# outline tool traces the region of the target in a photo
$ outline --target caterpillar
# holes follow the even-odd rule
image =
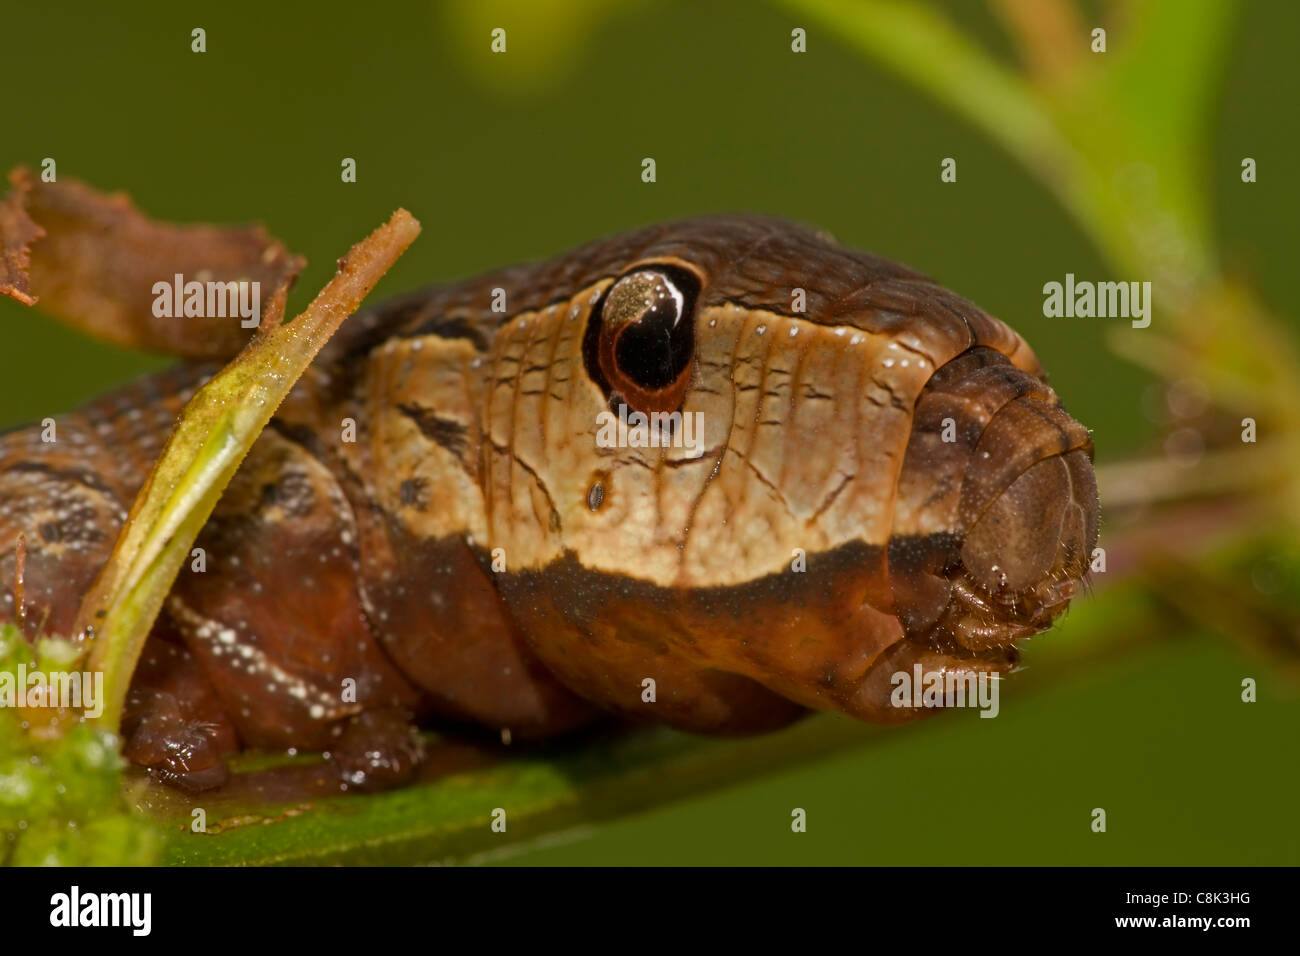
[[[1100,513],[1089,432],[1064,411],[1028,344],[1008,326],[923,275],[783,220],[728,215],[670,223],[595,242],[555,259],[415,292],[347,320],[259,438],[198,539],[207,567],[181,572],[147,645],[131,688],[123,729],[126,756],[172,784],[198,791],[224,782],[227,758],[242,747],[328,750],[348,786],[383,787],[405,780],[421,756],[412,725],[483,727],[521,741],[564,734],[611,713],[706,734],[755,734],[785,725],[814,709],[890,724],[921,713],[890,698],[897,673],[1004,674],[1017,665],[1016,641],[1047,629],[1084,585]],[[17,539],[26,540],[26,623],[58,634],[71,624],[179,410],[217,366],[194,360],[132,384],[59,419],[59,442],[43,442],[33,426],[0,435],[0,585],[11,620]]]

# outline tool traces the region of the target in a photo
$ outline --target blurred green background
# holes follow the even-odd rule
[[[253,2],[60,9],[12,5],[4,12],[8,96],[0,168],[55,157],[60,175],[127,192],[147,214],[169,221],[259,222],[310,262],[290,305],[301,307],[332,273],[335,258],[401,204],[423,221],[425,232],[373,297],[530,258],[548,257],[594,237],[674,217],[722,210],[779,214],[827,228],[841,241],[915,266],[1014,325],[1034,346],[1071,413],[1094,429],[1099,464],[1142,450],[1155,428],[1142,409],[1150,378],[1108,351],[1104,319],[1044,319],[1041,285],[1071,271],[1081,278],[1143,279],[1113,273],[1049,191],[999,148],[912,87],[787,9],[756,3],[465,2],[401,5],[323,3],[289,9]],[[847,753],[599,827],[510,858],[521,863],[1300,863],[1300,824],[1295,815],[1300,697],[1263,662],[1214,635],[1160,635],[1048,684],[1004,684],[999,720],[959,713],[881,737]],[[1241,3],[1214,105],[1208,170],[1217,240],[1224,259],[1295,325],[1300,193],[1288,168],[1299,151],[1293,40],[1300,32],[1300,4]],[[0,302],[1,427],[57,413],[167,361],[95,344],[7,300]],[[993,51],[1010,50],[1004,32],[981,3],[935,4]],[[1030,644],[1029,667],[1068,643],[1071,624]],[[1240,159],[1248,154],[1261,164],[1258,184],[1240,183]],[[1239,703],[1241,677],[1260,680],[1260,703]],[[790,29],[808,27],[808,53],[790,53]],[[505,26],[509,52],[492,55],[488,31]],[[958,158],[958,183],[940,183],[940,159]],[[808,810],[808,833],[790,833],[790,808]],[[1108,833],[1089,831],[1091,808],[1107,808]],[[340,182],[342,158],[357,159],[358,182]],[[658,182],[641,182],[640,160],[655,157]],[[190,52],[192,28],[207,30],[207,53]]]

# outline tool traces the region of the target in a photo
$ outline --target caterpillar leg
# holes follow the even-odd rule
[[[387,658],[372,637],[359,590],[357,534],[352,510],[330,471],[300,445],[269,429],[257,442],[197,540],[193,562],[180,575],[165,609],[223,706],[244,745],[262,748],[304,748],[331,752],[347,785],[369,787],[397,783],[412,771],[420,755],[410,720],[421,708],[421,698]]]
[[[889,648],[874,662],[855,687],[846,709],[855,717],[875,723],[887,724],[901,723],[952,705],[979,708],[996,716],[998,679],[1016,668],[1020,656],[1014,647],[995,648],[974,656],[947,653],[913,640],[903,640]],[[951,698],[945,695],[950,687],[954,693]]]
[[[225,757],[238,750],[238,735],[217,693],[198,662],[176,636],[163,621],[147,641],[129,691],[122,724],[125,757],[133,763],[148,767],[159,780],[187,790],[200,791],[223,784],[228,776]]]

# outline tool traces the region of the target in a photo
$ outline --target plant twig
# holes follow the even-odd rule
[[[249,448],[301,374],[327,340],[419,233],[419,223],[401,208],[389,221],[352,249],[340,263],[339,272],[302,314],[289,324],[282,321],[286,289],[281,287],[254,337],[236,359],[210,380],[190,401],[138,496],[110,557],[79,609],[76,628],[83,637],[94,637],[89,666],[104,672],[106,700],[102,719],[111,729],[118,727],[130,678],[155,618],[193,542]]]

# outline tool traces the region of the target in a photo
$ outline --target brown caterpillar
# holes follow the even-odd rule
[[[415,293],[348,320],[264,432],[197,542],[208,557],[204,573],[182,572],[136,675],[124,728],[128,757],[191,789],[224,780],[226,755],[240,747],[329,749],[352,784],[381,785],[402,779],[418,758],[408,722],[482,725],[521,739],[561,734],[611,712],[704,733],[750,733],[783,726],[812,707],[890,723],[918,713],[891,705],[892,675],[911,670],[1004,673],[1016,664],[1015,640],[1045,630],[1080,589],[1097,533],[1098,505],[1089,432],[1065,413],[1027,344],[1010,328],[922,275],[783,221],[720,216],[669,224],[594,243],[557,259]],[[59,420],[60,441],[44,444],[33,427],[0,437],[0,581],[12,582],[17,534],[26,533],[28,626],[67,630],[178,410],[214,366],[192,363],[136,383]]]

